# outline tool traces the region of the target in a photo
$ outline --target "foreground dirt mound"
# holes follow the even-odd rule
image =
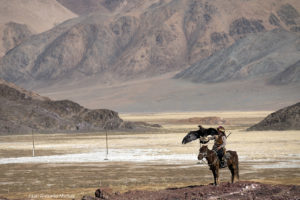
[[[269,115],[263,120],[257,124],[247,129],[249,131],[270,130],[300,130],[300,102],[298,102],[298,103],[288,107],[279,110]]]
[[[95,197],[84,196],[81,200],[93,200],[104,199],[123,200],[128,199],[135,200],[162,199],[166,200],[185,199],[191,200],[192,199],[196,200],[209,199],[228,199],[232,200],[239,199],[262,199],[266,200],[271,199],[300,199],[300,186],[290,185],[271,185],[254,182],[247,182],[243,181],[236,183],[232,184],[228,183],[222,183],[218,186],[209,185],[191,186],[180,188],[171,188],[163,190],[155,191],[130,191],[123,194],[113,193],[109,190],[96,190]]]

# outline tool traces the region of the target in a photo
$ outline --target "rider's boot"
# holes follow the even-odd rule
[[[219,167],[223,168],[227,167],[227,160],[223,157],[225,156],[223,156],[220,163],[221,166]]]

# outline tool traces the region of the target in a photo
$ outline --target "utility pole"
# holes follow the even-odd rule
[[[106,156],[104,160],[108,160],[108,152],[109,154],[108,149],[108,130],[111,129],[112,125],[112,122],[108,123],[109,122],[106,122],[104,128],[106,132]]]
[[[107,128],[105,128],[106,132],[106,156],[104,160],[108,160],[108,137]]]
[[[35,148],[34,139],[33,128],[32,131],[32,146],[33,144],[32,149],[32,157],[35,157]]]
[[[35,151],[34,136],[33,127],[35,127],[35,126],[34,124],[32,128],[31,126],[32,130],[32,157],[35,157]],[[32,108],[32,111],[30,115],[29,114],[29,119],[32,120],[31,118],[33,117],[34,113],[34,108]],[[36,111],[38,108],[37,104],[35,107]]]

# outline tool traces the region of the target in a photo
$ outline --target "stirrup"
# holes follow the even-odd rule
[[[220,160],[220,168],[226,168],[227,166],[227,161],[226,160],[222,160],[221,162]]]

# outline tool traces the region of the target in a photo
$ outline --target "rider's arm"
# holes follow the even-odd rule
[[[208,140],[214,140],[216,136],[210,136],[212,137],[208,137]]]
[[[220,148],[224,148],[225,147],[227,143],[226,138],[226,136],[222,136],[223,143],[220,147]]]

